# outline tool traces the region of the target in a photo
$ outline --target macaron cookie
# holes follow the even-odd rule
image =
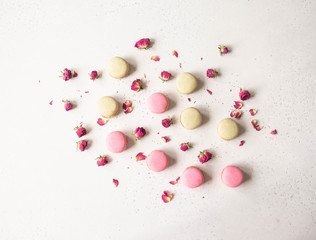
[[[147,165],[149,169],[155,172],[159,172],[162,171],[167,168],[168,164],[168,158],[166,154],[162,151],[158,150],[155,150],[151,152],[146,159]]]
[[[217,130],[218,135],[224,140],[228,141],[233,139],[237,137],[239,132],[239,128],[237,124],[233,119],[227,118],[222,120],[218,123]]]
[[[125,77],[128,75],[130,67],[127,61],[120,57],[112,57],[108,63],[107,70],[110,76],[116,79],[120,79]]]
[[[187,167],[182,174],[181,180],[183,181],[184,185],[190,188],[195,188],[203,184],[204,180],[204,175],[202,171],[199,168],[192,166],[191,167]]]
[[[112,97],[108,96],[104,96],[97,101],[97,106],[96,104],[97,110],[97,111],[102,117],[107,118],[111,118],[117,114],[119,108],[118,105],[117,101]]]
[[[238,167],[234,166],[226,166],[222,171],[221,175],[221,179],[222,181],[226,186],[234,188],[235,187],[239,186],[243,181],[243,173]]]
[[[116,131],[109,133],[106,138],[106,145],[108,150],[113,153],[118,153],[122,152],[126,149],[127,145],[127,138],[124,133],[123,133],[119,131]]]
[[[165,112],[168,108],[169,105],[167,97],[163,94],[158,92],[156,93],[154,93],[148,98],[147,105],[149,109],[152,113],[160,114]]]
[[[202,116],[198,109],[191,107],[186,109],[185,109],[181,112],[180,117],[180,122],[183,127],[190,130],[194,129],[198,127],[202,124]]]
[[[195,76],[190,73],[186,72],[185,72],[181,74],[176,78],[176,88],[179,93],[185,94],[189,94],[193,92],[197,88],[198,82]]]

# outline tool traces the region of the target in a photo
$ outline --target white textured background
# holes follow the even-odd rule
[[[22,1],[0,0],[0,122],[1,126],[0,153],[0,239],[150,239],[214,239],[277,240],[316,239],[316,197],[315,104],[316,98],[315,77],[316,1],[253,1],[169,1],[56,1]],[[239,121],[244,133],[232,142],[224,142],[216,135],[216,126],[219,120],[228,116],[240,87],[250,90],[254,96],[244,104],[245,113]],[[103,127],[96,125],[95,100],[104,95],[112,95],[122,102],[128,98],[134,102],[134,112],[126,115],[122,112]],[[199,90],[190,96],[193,102],[188,102],[187,97],[176,92],[174,79],[164,84],[157,77],[162,70],[168,70],[175,76],[184,71],[195,73],[200,81]],[[131,139],[128,150],[121,154],[110,154],[111,164],[98,168],[94,159],[101,154],[108,154],[104,144],[106,133],[120,129]],[[135,155],[142,150],[146,154],[155,149],[165,150],[173,164],[161,173],[150,173],[144,162],[135,162]],[[196,189],[187,189],[180,183],[174,186],[167,183],[180,175],[184,168],[191,165],[201,166],[207,176],[207,183]],[[226,188],[220,181],[220,171],[228,164],[240,166],[250,178],[237,189]],[[111,79],[106,72],[106,64],[110,58],[117,55],[126,58],[134,68],[133,74],[122,80]],[[178,117],[182,109],[192,106],[199,108],[204,116],[204,125],[193,131],[188,131],[179,126]],[[171,108],[164,115],[153,115],[146,110],[146,98],[155,91],[165,92],[171,102]],[[85,123],[89,131],[85,138],[92,143],[86,152],[76,152],[75,143],[78,139],[72,129],[81,121]],[[155,42],[150,50],[139,51],[133,44],[142,37],[150,37]],[[256,119],[265,127],[257,133],[250,124],[251,118],[246,110],[252,108],[259,109]],[[144,126],[149,133],[142,141],[134,142],[130,131],[138,126]],[[208,149],[215,155],[212,160],[202,166],[195,156],[203,149]],[[78,72],[78,78],[65,82],[58,77],[65,66]],[[148,87],[136,94],[130,90],[130,83],[137,78],[142,78]],[[222,76],[213,80],[207,79],[204,72],[211,67],[218,69]],[[64,111],[61,99],[71,99],[78,106],[68,113]],[[217,44],[227,44],[233,51],[224,57],[218,55]],[[161,201],[162,190],[168,190],[176,195],[168,205]],[[161,119],[169,116],[175,118],[176,124],[166,130],[161,125]],[[89,80],[88,74],[92,69],[103,72],[102,78],[94,82]],[[186,152],[179,151],[179,143],[191,141],[195,147]],[[159,140],[162,135],[170,136],[171,142],[164,144]],[[151,55],[160,55],[161,62],[149,61]],[[169,55],[172,49],[178,50],[179,59]],[[268,133],[275,127],[280,133],[274,137]],[[120,180],[119,188],[114,188],[112,178]],[[243,147],[237,147],[241,139],[247,141]],[[213,91],[212,97],[206,91],[206,87]],[[48,104],[53,99],[53,106]]]

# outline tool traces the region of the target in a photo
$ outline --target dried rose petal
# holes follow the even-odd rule
[[[211,91],[208,89],[206,89],[209,94],[212,95],[212,91]]]
[[[251,94],[246,90],[244,90],[240,89],[240,91],[239,95],[240,99],[244,101],[249,99],[251,96]]]
[[[85,135],[86,134],[86,130],[82,125],[81,123],[80,125],[74,128],[74,130],[75,130],[77,135],[79,138]]]
[[[148,38],[143,38],[136,42],[135,47],[139,49],[147,49],[149,47],[150,43],[150,39]]]
[[[224,55],[228,53],[229,51],[227,47],[220,45],[218,46],[220,53],[220,55]]]
[[[78,76],[77,72],[74,71],[73,76],[73,78],[76,78]]]
[[[68,100],[62,100],[62,101],[64,104],[64,108],[67,112],[68,111],[72,109],[72,105],[70,101]]]
[[[133,110],[133,108],[132,107],[128,107],[124,112],[126,114],[128,114],[132,112]]]
[[[146,156],[141,152],[137,154],[136,157],[136,161],[139,161],[147,159],[146,158]]]
[[[260,126],[258,125],[254,128],[258,131],[262,130],[263,126]]]
[[[164,136],[160,138],[162,139],[162,141],[166,143],[170,141],[169,137],[165,136]]]
[[[234,106],[236,109],[241,109],[243,105],[241,102],[235,101],[233,102],[235,103]]]
[[[243,146],[245,142],[244,140],[241,140],[239,146]]]
[[[139,79],[137,79],[133,81],[131,86],[131,90],[138,92],[142,89],[143,89],[143,84],[141,80]]]
[[[216,77],[218,73],[213,69],[208,69],[206,73],[207,77],[210,78],[215,78]]]
[[[201,152],[200,153],[198,156],[199,161],[203,164],[204,163],[208,161],[212,158],[212,154],[209,152],[205,150]]]
[[[252,116],[256,115],[257,111],[254,109],[250,109],[249,111],[251,115]]]
[[[134,132],[134,133],[136,140],[138,140],[142,138],[146,135],[146,131],[143,127],[139,127],[135,129]]]
[[[174,55],[177,59],[178,58],[178,54],[177,51],[173,50],[171,53],[173,57]]]
[[[258,131],[260,131],[263,127],[258,125],[256,120],[252,120],[251,122],[254,128]]]
[[[176,180],[168,182],[171,184],[172,185],[173,185],[177,184],[180,178],[179,176]]]
[[[151,60],[155,61],[159,61],[161,59],[157,56],[151,56]]]
[[[271,131],[270,134],[275,135],[277,134],[277,130],[275,129]]]
[[[77,146],[77,150],[78,149],[83,152],[86,148],[88,143],[86,140],[81,140],[77,142],[76,141]]]
[[[101,126],[106,125],[104,124],[108,123],[108,120],[100,118],[98,118],[97,123]]]
[[[90,80],[94,80],[98,79],[99,75],[98,77],[98,72],[94,70],[95,71],[93,71],[89,74],[90,78]]]
[[[189,142],[185,143],[181,143],[180,145],[180,149],[183,151],[187,151],[190,147],[191,149],[191,146]]]
[[[97,156],[97,165],[99,166],[103,166],[107,164],[108,162],[108,160],[106,156],[104,155],[101,156],[101,154],[98,158]]]
[[[234,117],[236,113],[235,110],[232,110],[230,114],[230,117]]]
[[[113,178],[113,182],[116,188],[117,186],[118,188],[119,182],[118,180]]]
[[[240,119],[240,118],[242,114],[242,112],[240,111],[236,111],[235,117],[236,119]]]
[[[133,110],[132,105],[132,101],[128,100],[127,100],[123,103],[122,107],[125,111],[123,112],[126,114],[131,113]]]
[[[170,127],[172,124],[172,119],[168,118],[162,120],[162,125],[166,128]]]
[[[173,196],[174,195],[167,191],[164,191],[162,197],[163,202],[166,203],[170,202],[172,200]]]
[[[49,105],[52,105],[53,104],[53,100],[52,99],[49,103]]]
[[[89,91],[85,91],[84,93],[89,93]]]
[[[162,71],[160,77],[160,79],[164,81],[167,81],[171,78],[171,74],[170,73],[166,71]]]
[[[191,98],[188,98],[188,101],[191,102]]]

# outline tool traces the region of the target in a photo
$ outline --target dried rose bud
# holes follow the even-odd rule
[[[142,89],[143,89],[143,84],[141,80],[139,79],[137,79],[133,81],[131,86],[131,90],[138,92]]]
[[[66,111],[68,111],[72,109],[72,105],[70,101],[68,100],[62,100],[63,104],[64,102],[64,107]]]
[[[170,141],[170,138],[166,136],[162,136],[161,138],[164,143],[166,143]]]
[[[181,143],[180,145],[180,149],[183,151],[187,151],[190,147],[191,149],[191,147],[190,143],[186,142],[188,143]]]
[[[63,72],[62,70],[62,76],[59,76],[63,78],[63,80],[67,81],[71,79],[73,77],[72,74],[71,70],[68,70],[66,67]]]
[[[82,128],[82,124],[80,124],[80,126],[75,127],[74,130],[75,130],[77,135],[78,135],[79,138],[85,135],[86,134],[86,130],[83,126]]]
[[[171,124],[172,126],[172,119],[168,118],[162,120],[162,125],[166,128],[170,127]]]
[[[77,149],[78,149],[83,152],[86,148],[88,143],[86,140],[81,140],[77,142]]]
[[[162,71],[160,77],[160,79],[164,81],[167,81],[171,78],[171,74],[170,73],[166,71]]]
[[[94,80],[98,79],[99,76],[97,71],[93,70],[95,71],[93,71],[89,74],[90,78],[90,80]]]
[[[101,154],[98,158],[97,156],[97,165],[99,166],[103,166],[107,164],[108,162],[108,160],[106,156],[104,155],[101,156]]]
[[[251,96],[251,95],[248,91],[240,89],[240,91],[239,95],[240,99],[244,101],[249,99]]]
[[[142,138],[146,135],[146,131],[143,127],[139,127],[135,129],[134,133],[136,140],[138,140]]]
[[[219,48],[218,46],[220,53],[220,55],[224,55],[228,53],[229,51],[227,47],[219,45]]]
[[[147,49],[149,47],[150,43],[150,39],[148,38],[143,38],[136,42],[135,47],[139,49]]]
[[[213,69],[208,69],[206,73],[207,77],[210,78],[215,78],[216,77],[218,73]]]
[[[199,161],[203,164],[204,163],[208,161],[212,158],[212,154],[209,152],[205,150],[202,152],[200,152],[200,154],[198,156]]]

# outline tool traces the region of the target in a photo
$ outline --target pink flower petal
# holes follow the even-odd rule
[[[252,116],[256,115],[257,111],[254,109],[250,109],[249,111],[251,115]]]
[[[168,182],[171,184],[172,185],[173,185],[177,184],[180,178],[179,176],[176,180]]]
[[[162,197],[163,202],[166,203],[170,202],[172,200],[173,196],[174,195],[167,191],[164,191]]]
[[[100,118],[98,118],[97,123],[101,126],[106,125],[104,124],[108,123],[108,120]]]
[[[84,93],[89,93],[89,91],[85,91]]]
[[[191,102],[191,98],[188,98],[188,101]]]
[[[241,109],[243,105],[241,102],[235,101],[233,102],[235,102],[234,107],[237,109]]]
[[[151,56],[151,60],[155,61],[159,61],[161,59],[157,56]]]
[[[165,136],[164,136],[160,138],[162,139],[162,141],[166,143],[170,141],[169,137]]]
[[[53,104],[53,100],[52,99],[49,103],[51,106]]]
[[[236,120],[237,119],[241,119],[240,118],[242,114],[242,112],[241,111],[237,111],[235,115]]]
[[[124,112],[126,114],[128,114],[132,112],[133,110],[133,108],[132,107],[128,107]]]
[[[146,156],[141,152],[137,154],[136,157],[136,161],[139,161],[147,159],[146,158]]]
[[[252,120],[251,122],[253,126],[257,131],[261,131],[263,127],[258,125],[256,120]]]
[[[234,117],[236,113],[235,114],[235,110],[233,110],[232,112],[231,110],[230,117]]]
[[[263,127],[264,126],[260,126],[258,125],[254,128],[258,131],[261,131]]]
[[[177,51],[173,50],[171,54],[177,58],[178,58],[178,55]]]
[[[118,188],[119,182],[118,180],[113,178],[113,182],[116,188],[117,186]]]
[[[211,91],[208,89],[206,89],[209,94],[212,95],[212,91]]]
[[[239,146],[243,146],[245,142],[243,139],[242,142],[241,140]]]
[[[270,134],[275,135],[277,134],[277,130],[275,129],[271,131]]]

